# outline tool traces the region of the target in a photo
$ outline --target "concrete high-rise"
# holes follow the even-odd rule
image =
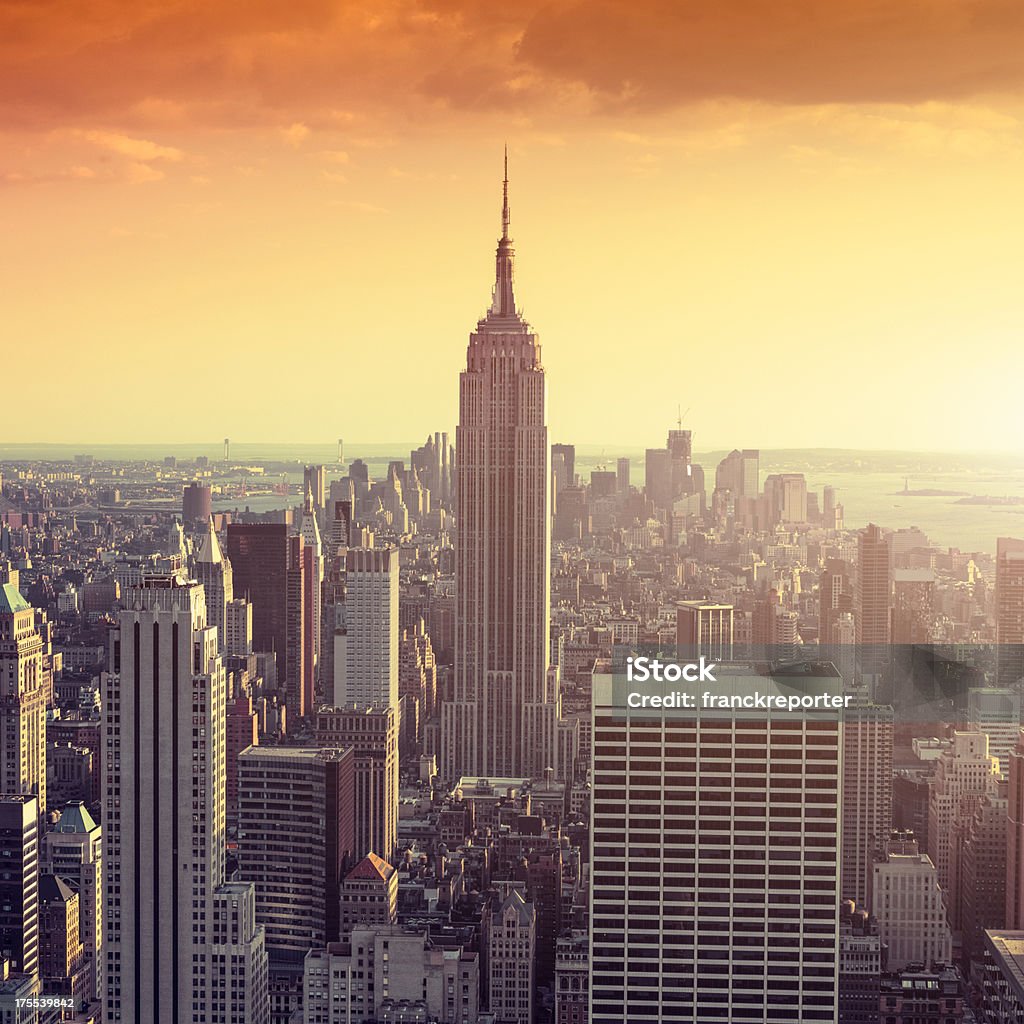
[[[732,657],[734,609],[732,605],[699,600],[681,601],[677,606],[676,640],[677,646],[692,649],[685,654],[695,653],[704,655],[710,660],[728,660]]]
[[[217,648],[216,631],[207,624],[203,586],[173,575],[153,578],[144,586],[131,588],[110,639],[110,672],[103,677],[104,770],[105,1020],[127,1024],[265,1024],[268,1018],[267,964],[262,927],[256,926],[252,885],[225,884],[225,672]]]
[[[303,702],[303,674],[305,655],[303,628],[304,587],[301,537],[289,537],[288,525],[282,523],[232,524],[227,528],[227,553],[232,566],[235,592],[252,603],[252,643],[257,652],[274,652],[276,656],[278,681],[285,694],[289,717],[304,715],[308,711]]]
[[[300,523],[303,595],[302,608],[302,643],[305,654],[302,672],[302,703],[306,713],[311,713],[315,706],[316,689],[321,679],[320,670],[322,619],[322,599],[325,565],[323,549],[316,510],[323,507],[322,467],[315,467],[321,470],[320,504],[316,506],[314,498],[308,490]]]
[[[1002,779],[982,799],[966,830],[961,853],[960,920],[965,961],[981,961],[984,953],[984,929],[1001,928],[1005,925],[1008,835],[1009,823],[1008,816],[1007,781]]]
[[[44,862],[46,872],[70,880],[79,896],[79,924],[88,973],[88,998],[103,999],[101,958],[103,943],[102,830],[81,801],[74,801],[60,809],[60,818],[45,836]]]
[[[372,852],[390,862],[395,855],[397,839],[398,796],[399,790],[398,720],[397,709],[391,706],[373,708],[320,708],[316,718],[316,741],[319,746],[345,749],[353,746],[355,753],[354,856],[360,859]]]
[[[189,527],[201,526],[210,518],[212,511],[212,493],[209,485],[194,482],[187,485],[183,490],[182,503],[182,519],[184,524]]]
[[[513,288],[513,247],[509,232],[508,182],[506,169],[501,234],[496,253],[496,276],[491,306],[470,337],[465,371],[460,374],[460,417],[456,435],[457,603],[454,699],[442,708],[442,774],[452,780],[466,773],[504,777],[538,775],[550,765],[561,777],[571,766],[559,764],[559,678],[549,662],[550,576],[550,470],[544,371],[539,340],[517,308]]]
[[[997,538],[995,605],[998,678],[1001,685],[1010,685],[1024,678],[1024,539],[1008,538]]]
[[[752,449],[734,450],[721,460],[716,469],[715,490],[727,490],[736,498],[757,498],[759,491],[759,450]]]
[[[255,884],[257,919],[265,928],[268,955],[273,959],[278,953],[304,954],[307,950],[338,938],[339,893],[342,877],[353,861],[354,754],[352,750],[257,746],[244,751],[238,758],[238,854],[240,878]]]
[[[485,1001],[495,1020],[508,1024],[532,1024],[535,992],[536,912],[533,902],[527,902],[519,889],[511,888],[506,893],[495,894],[484,908],[481,929],[485,960]]]
[[[324,465],[308,465],[304,467],[304,493],[310,496],[312,505],[315,510],[319,511],[325,509],[326,487],[326,474]]]
[[[862,666],[866,672],[878,672],[888,659],[888,646],[891,640],[891,596],[892,584],[890,548],[887,536],[879,526],[870,524],[858,533],[858,559],[856,575],[856,591],[855,614],[857,644],[869,648],[861,652]]]
[[[869,901],[871,873],[875,857],[892,831],[894,724],[893,707],[864,704],[845,709],[842,726],[843,742],[843,769],[841,891],[843,898],[864,905]]]
[[[558,460],[560,466],[561,474],[556,481],[556,490],[560,490],[566,487],[574,487],[576,475],[575,466],[575,445],[564,443],[556,443],[551,446],[552,461]]]
[[[37,797],[31,794],[0,795],[0,951],[9,959],[9,968],[21,974],[32,975],[38,972],[40,951],[39,892],[40,868],[40,817]]]
[[[797,717],[784,712],[711,709],[628,709],[626,685],[601,672],[594,675],[592,825],[592,932],[591,1023],[652,1022],[663,1024],[713,1020],[776,1022],[835,1020],[838,968],[837,906],[839,901],[841,725],[835,712]],[[752,676],[749,668],[720,666],[714,692],[739,696],[801,692],[841,692],[839,677]]]
[[[339,707],[352,705],[397,707],[399,695],[399,554],[397,549],[350,548],[346,555],[345,625],[334,637],[335,678],[332,704]]]
[[[888,644],[890,640],[891,594],[891,572],[889,543],[883,530],[876,525],[871,524],[858,532],[858,555],[856,592],[857,640],[858,644]]]
[[[977,810],[986,794],[998,792],[999,761],[989,753],[989,739],[984,733],[973,731],[954,731],[950,748],[942,752],[935,762],[935,772],[929,784],[928,851],[936,867],[938,880],[944,893],[950,926],[955,930],[959,930],[961,903],[962,846]]]
[[[766,525],[771,526],[779,524],[800,524],[808,521],[808,497],[806,480],[803,474],[792,473],[770,474],[765,480],[764,491],[764,499],[766,510]]]
[[[854,608],[854,599],[852,579],[848,564],[840,559],[828,559],[819,579],[819,623],[818,636],[819,644],[831,646],[839,643],[836,627],[843,613],[852,613]]]
[[[1016,690],[1006,687],[973,687],[968,689],[967,724],[969,730],[984,733],[989,738],[989,754],[999,759],[1000,772],[1006,776],[1009,769],[1009,757],[1018,745],[1021,723],[1021,695]]]
[[[946,909],[935,866],[927,855],[920,853],[916,840],[909,836],[894,836],[884,844],[873,865],[871,912],[878,922],[881,940],[888,946],[887,970],[898,971],[912,963],[926,964],[948,963],[952,955],[952,934],[946,918]]]
[[[1005,888],[1006,898],[1005,927],[1011,930],[1024,930],[1024,730],[1018,733],[1018,742],[1008,759],[1006,878]]]
[[[619,495],[628,495],[630,492],[630,459],[627,457],[621,457],[617,459],[616,468],[616,489]]]
[[[34,609],[13,584],[5,583],[0,588],[0,752],[1,792],[9,795],[33,794],[38,797],[37,809],[41,818],[46,809],[46,684],[43,661],[43,639],[36,626]]]

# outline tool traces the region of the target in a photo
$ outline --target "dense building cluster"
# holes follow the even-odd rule
[[[605,463],[548,438],[541,344],[515,304],[506,184],[492,304],[469,338],[455,443],[438,431],[405,458],[358,458],[321,464],[223,459],[12,461],[0,465],[0,956],[0,1021],[128,1024],[492,1024],[834,1020],[882,1024],[1020,1021],[1024,1003],[1024,745],[1021,728],[1024,628],[1024,541],[1001,538],[995,552],[938,549],[919,528],[847,527],[838,493],[742,448],[699,462],[681,416],[662,446]],[[853,699],[844,714],[819,718],[709,710],[629,716],[613,695],[624,651],[695,651],[721,664],[722,679],[779,693],[813,679]]]

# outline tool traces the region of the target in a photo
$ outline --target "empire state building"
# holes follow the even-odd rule
[[[490,308],[469,338],[466,369],[460,375],[460,414],[456,437],[456,647],[454,701],[442,708],[441,769],[449,780],[464,775],[523,778],[540,775],[548,766],[563,778],[571,767],[576,732],[560,723],[558,674],[549,664],[550,571],[550,472],[544,373],[538,337],[517,309],[513,286],[514,249],[509,233],[508,181],[506,155],[501,237],[497,246],[495,283]]]

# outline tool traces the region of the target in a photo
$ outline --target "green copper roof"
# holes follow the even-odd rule
[[[13,584],[8,583],[0,586],[0,613],[13,613],[23,611],[31,608],[30,604]]]

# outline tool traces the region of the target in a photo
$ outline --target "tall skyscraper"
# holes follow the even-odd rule
[[[262,927],[257,927],[252,885],[225,884],[225,673],[217,648],[216,631],[208,626],[202,586],[168,575],[129,590],[116,629],[111,632],[110,673],[103,677],[104,753],[105,1020],[125,1024],[265,1024],[268,1018],[266,954]]]
[[[101,958],[103,938],[102,831],[82,802],[74,801],[62,808],[57,822],[45,836],[45,871],[70,881],[79,895],[79,923],[88,972],[89,985],[88,998],[103,999]]]
[[[935,771],[929,785],[929,812],[928,851],[935,865],[939,883],[943,890],[950,924],[954,930],[959,930],[961,905],[962,846],[976,812],[986,794],[998,792],[999,761],[990,754],[988,737],[983,733],[971,731],[954,731],[950,749],[943,751],[935,761]]]
[[[513,288],[513,247],[509,232],[508,182],[506,165],[501,234],[496,253],[496,277],[490,309],[470,337],[466,369],[460,376],[460,417],[456,435],[457,603],[454,701],[445,704],[442,719],[442,773],[451,780],[465,774],[524,777],[554,766],[561,776],[570,766],[558,764],[559,699],[557,673],[549,667],[550,573],[550,526],[549,451],[545,409],[545,377],[538,338],[517,309]]]
[[[325,509],[326,485],[326,474],[324,465],[307,465],[304,469],[304,493],[310,496],[313,508],[318,511]]]
[[[484,908],[481,929],[486,958],[485,979],[487,1005],[495,1020],[508,1024],[531,1024],[533,1017],[536,938],[536,912],[533,902],[527,902],[519,888],[506,889],[504,893],[496,893]]]
[[[868,902],[872,867],[875,857],[892,831],[894,723],[893,707],[866,704],[845,709],[842,727],[844,756],[843,768],[841,891],[843,898],[865,906]]]
[[[561,468],[561,474],[557,481],[556,491],[568,487],[575,486],[576,471],[575,466],[575,445],[564,443],[556,443],[551,446],[552,461],[558,460]]]
[[[355,747],[354,856],[361,859],[371,852],[390,862],[396,854],[399,780],[398,771],[398,722],[397,709],[391,706],[374,708],[321,708],[316,717],[316,741],[319,746],[345,749]]]
[[[37,810],[41,818],[46,809],[46,736],[45,732],[46,692],[43,665],[43,641],[36,627],[34,609],[13,584],[5,583],[0,588],[0,750],[1,792],[10,795],[33,794],[38,797]]]
[[[866,671],[877,672],[888,659],[888,646],[891,640],[891,559],[888,538],[882,529],[874,524],[870,524],[858,533],[858,559],[856,577],[856,643],[869,648],[862,652],[862,666]]]
[[[707,1020],[773,1022],[834,1021],[837,1001],[841,730],[837,716],[797,716],[771,710],[752,712],[704,708],[630,711],[626,704],[628,685],[599,673],[594,676],[592,824],[592,1024],[703,1022]],[[716,674],[715,693],[783,695],[793,691],[785,676],[751,676],[749,668],[722,666]],[[838,678],[801,676],[799,685],[834,693],[842,688]]]
[[[227,605],[234,600],[233,575],[231,563],[224,556],[211,518],[207,518],[203,524],[196,542],[191,568],[193,578],[204,586],[208,623],[218,629],[218,648],[222,654],[226,652],[228,639],[227,616]]]
[[[1019,692],[1008,687],[970,687],[968,691],[967,724],[969,730],[984,733],[989,738],[989,754],[999,759],[1000,773],[1008,774],[1010,756],[1018,744],[1021,722],[1021,697]]]
[[[854,608],[853,586],[849,567],[844,560],[830,558],[826,562],[819,581],[819,625],[818,636],[819,644],[830,646],[839,643],[836,627],[843,613],[852,613]]]
[[[335,634],[335,672],[333,704],[339,707],[353,705],[397,707],[399,692],[399,555],[398,549],[352,548],[346,554],[345,626]]]
[[[1017,745],[1009,755],[1008,772],[1007,840],[1006,861],[1006,902],[1005,927],[1010,930],[1024,930],[1024,732],[1019,731]]]
[[[671,464],[671,496],[673,500],[683,495],[693,493],[695,488],[693,476],[695,468],[692,463],[692,431],[680,428],[668,431],[666,446]]]
[[[284,691],[289,717],[304,714],[302,682],[303,678],[304,650],[302,629],[303,585],[301,538],[289,537],[287,525],[280,523],[232,524],[227,529],[228,556],[232,566],[235,592],[252,603],[252,639],[254,651],[276,653],[278,681]]]
[[[1024,539],[997,538],[995,605],[998,676],[1001,685],[1010,685],[1024,678]]]
[[[984,929],[989,928],[1003,928],[1005,921],[1006,897],[1006,871],[1009,823],[1008,818],[1007,781],[1003,778],[982,799],[967,827],[962,845],[961,866],[960,918],[964,956],[966,961],[982,961],[984,952]]]
[[[770,474],[765,480],[764,491],[767,526],[779,524],[800,524],[808,521],[808,497],[806,480],[803,474],[792,473]]]
[[[617,459],[616,468],[616,486],[617,492],[621,495],[628,495],[630,491],[630,459],[627,457],[621,457]]]
[[[271,959],[281,953],[304,954],[308,949],[338,939],[340,882],[353,860],[354,753],[351,749],[308,748],[255,746],[239,755],[238,861],[240,878],[255,884],[257,919],[265,928],[267,950]]]
[[[673,495],[672,458],[667,448],[660,449],[646,449],[645,454],[645,490],[647,498],[652,504],[656,512],[663,512],[671,507]]]
[[[302,583],[303,587],[302,620],[303,648],[305,652],[303,667],[302,696],[306,713],[311,713],[315,706],[315,694],[320,678],[320,664],[322,617],[322,591],[325,567],[323,550],[317,517],[317,509],[323,506],[322,484],[320,506],[314,505],[314,499],[308,490],[300,524],[300,533],[302,537]]]
[[[716,490],[728,490],[735,497],[757,498],[759,491],[759,450],[751,449],[739,450],[735,449],[720,461],[716,470],[715,485]]]
[[[39,893],[40,867],[40,821],[38,799],[32,794],[0,795],[0,952],[9,957],[11,969],[21,974],[32,975],[38,971],[40,950]]]
[[[887,967],[891,971],[898,971],[913,963],[925,964],[948,963],[952,955],[952,935],[946,915],[946,908],[935,865],[927,855],[920,853],[917,842],[912,836],[896,835],[884,844],[873,865],[871,913],[878,921],[881,939],[888,947]]]
[[[212,495],[210,486],[196,482],[187,485],[183,490],[182,505],[182,521],[188,527],[200,527],[210,518],[212,511]]]

